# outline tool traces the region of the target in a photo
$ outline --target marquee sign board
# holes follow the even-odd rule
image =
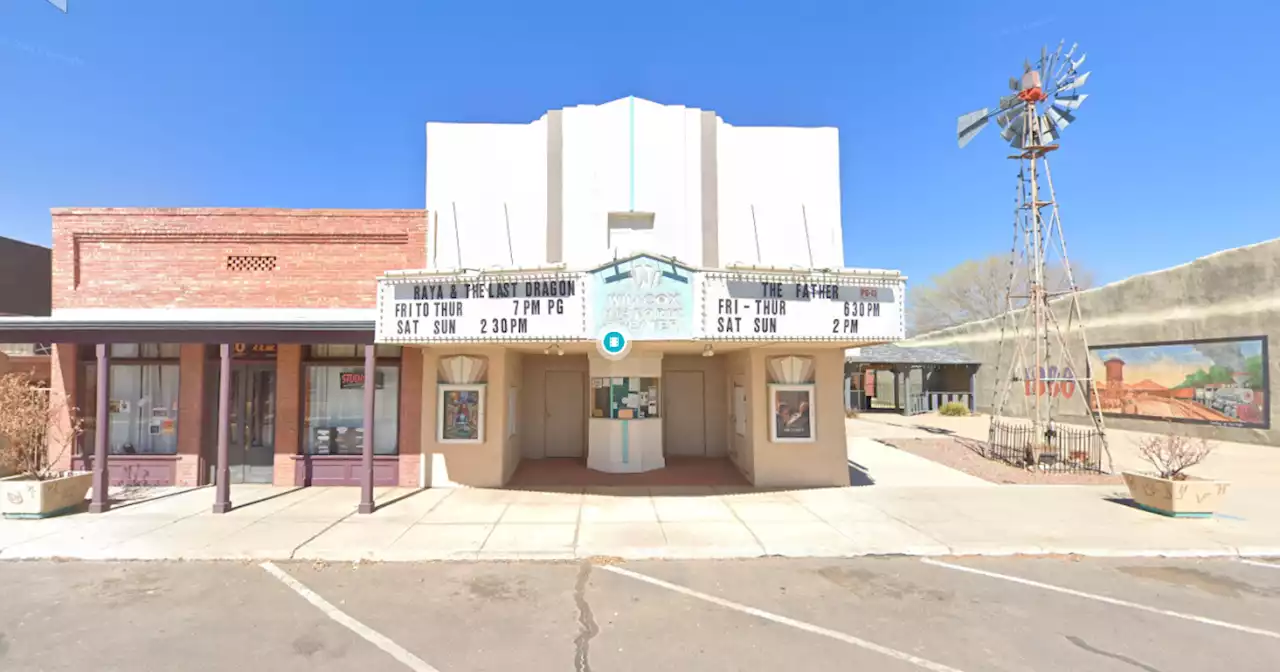
[[[587,338],[585,322],[586,304],[582,275],[573,273],[478,275],[380,279],[378,287],[378,316],[375,342],[392,344],[413,343],[560,341],[583,340]]]
[[[711,272],[704,275],[703,337],[709,340],[762,341],[873,341],[896,340],[904,337],[904,328],[902,299],[905,287],[904,281],[829,274],[797,275]]]

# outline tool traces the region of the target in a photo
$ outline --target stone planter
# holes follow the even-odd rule
[[[1224,500],[1230,484],[1223,481],[1202,480],[1190,478],[1181,482],[1145,474],[1124,472],[1123,477],[1132,499],[1139,508],[1166,516],[1199,518],[1210,517]]]
[[[67,472],[62,476],[42,481],[34,480],[27,476],[16,476],[0,479],[0,512],[6,518],[45,518],[66,513],[81,505],[92,485],[92,472]]]

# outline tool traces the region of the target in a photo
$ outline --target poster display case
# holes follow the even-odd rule
[[[814,410],[815,384],[770,384],[769,389],[769,396],[771,407],[771,428],[770,441],[777,443],[793,443],[812,442],[816,440]]]
[[[484,416],[485,384],[439,384],[437,416],[437,441],[441,443],[482,443],[484,439]]]

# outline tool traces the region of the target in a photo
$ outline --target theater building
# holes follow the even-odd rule
[[[845,348],[902,339],[904,278],[895,271],[844,268],[836,129],[733,127],[712,112],[628,98],[601,105],[558,109],[529,124],[427,124],[427,210],[355,210],[68,208],[53,210],[52,315],[0,318],[0,342],[52,342],[51,389],[77,406],[89,426],[74,444],[51,452],[67,468],[94,469],[99,482],[192,485],[216,483],[215,510],[228,509],[231,484],[361,485],[361,510],[371,510],[373,485],[502,487],[530,476],[580,485],[596,475],[662,474],[714,465],[757,487],[847,485],[843,376]]]
[[[630,98],[551,111],[529,124],[427,124],[427,203],[434,222],[426,267],[386,273],[379,279],[377,341],[422,352],[423,483],[500,486],[556,460],[601,474],[684,469],[706,460],[721,461],[756,486],[820,486],[848,484],[843,392],[844,348],[901,339],[904,278],[895,271],[844,268],[840,202],[838,132],[833,128],[734,127],[712,112]]]

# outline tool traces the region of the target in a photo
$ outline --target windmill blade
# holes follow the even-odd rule
[[[1053,105],[1068,109],[1078,109],[1083,102],[1087,98],[1089,94],[1076,94],[1074,95],[1057,97],[1054,102]]]
[[[1019,96],[1015,94],[1007,96],[1004,96],[999,99],[999,109],[1004,110],[1012,108],[1020,102]]]
[[[1071,70],[1078,70],[1085,61],[1087,57],[1087,54],[1083,54],[1080,59],[1076,61],[1072,61],[1071,66]]]
[[[1012,91],[1020,91],[1020,87],[1019,80],[1015,77],[1010,77],[1008,82],[1009,86]]]
[[[1086,72],[1086,73],[1072,77],[1070,80],[1064,83],[1060,83],[1055,92],[1058,93],[1069,90],[1077,89],[1085,84],[1091,72]]]
[[[1046,114],[1053,123],[1058,132],[1065,130],[1068,126],[1076,120],[1076,117],[1067,110],[1061,110],[1055,107],[1050,107],[1046,110]]]
[[[1010,125],[1002,131],[1001,136],[1013,146],[1020,149],[1022,148],[1024,139],[1025,123],[1026,115],[1020,115],[1010,121]]]
[[[964,147],[985,127],[989,120],[989,111],[987,107],[982,109],[960,116],[958,120],[957,129],[958,143],[960,148]]]
[[[1053,54],[1052,54],[1042,63],[1041,72],[1041,77],[1042,81],[1050,81],[1050,75],[1059,58],[1061,57],[1063,45],[1066,40],[1062,40]]]
[[[1016,108],[1012,108],[1003,112],[996,117],[997,123],[1001,128],[1005,128],[1022,116],[1025,112],[1025,107],[1020,107]]]
[[[1055,80],[1059,78],[1067,69],[1067,67],[1070,62],[1075,50],[1078,46],[1078,43],[1073,43],[1072,47],[1067,53],[1055,72],[1054,75]]]
[[[48,0],[50,4],[51,4],[64,13],[68,12],[67,11],[67,0]]]
[[[1041,138],[1041,142],[1045,144],[1049,144],[1057,142],[1060,136],[1055,126],[1046,114],[1039,118],[1039,131]]]

